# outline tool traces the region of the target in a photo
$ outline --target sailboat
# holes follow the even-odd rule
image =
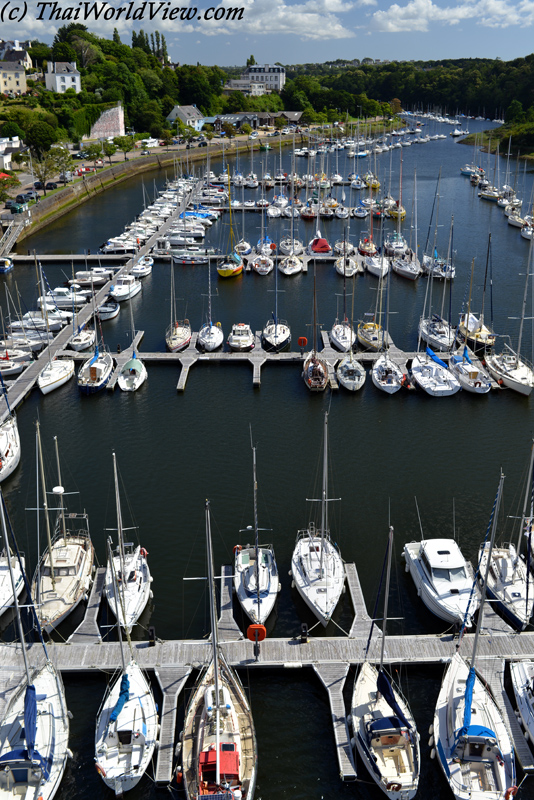
[[[224,336],[220,322],[214,323],[212,319],[211,294],[211,269],[208,263],[208,313],[207,322],[202,325],[198,334],[197,341],[197,345],[200,350],[211,352],[217,349],[223,344]]]
[[[118,627],[122,668],[109,684],[97,716],[95,739],[95,767],[106,785],[120,797],[139,783],[152,759],[158,736],[158,721],[157,708],[150,685],[144,673],[134,659],[132,647],[128,632],[127,636],[131,659],[127,665],[124,656],[120,624]],[[108,557],[112,570],[112,577],[116,587],[118,579],[114,569],[115,563],[111,550],[111,543],[108,539]]]
[[[50,661],[33,604],[32,611],[46,659],[44,665],[30,670],[12,566],[12,559],[8,559],[13,592],[17,626],[24,665],[24,676],[10,698],[0,725],[0,797],[11,798],[20,797],[52,800],[59,788],[65,770],[68,754],[69,720],[62,677]],[[4,538],[8,543],[7,513],[3,497],[0,491],[0,513]],[[22,571],[19,551],[9,523],[13,548]]]
[[[182,756],[183,784],[187,800],[198,800],[205,797],[214,800],[253,800],[257,774],[257,747],[253,719],[249,704],[239,677],[228,663],[219,645],[211,537],[210,504],[207,500],[205,506],[208,559],[208,586],[210,595],[211,637],[211,658],[194,688],[186,713],[182,738]]]
[[[410,245],[406,251],[398,256],[391,259],[391,268],[399,275],[410,280],[415,280],[420,276],[422,269],[417,256],[418,248],[418,226],[417,203],[417,184],[416,171],[414,171],[414,190],[413,205],[414,227],[414,248],[411,247],[411,234],[410,237]]]
[[[492,284],[491,235],[490,231],[488,239],[488,243],[484,283],[482,305],[481,313],[477,317],[471,310],[471,288],[473,280],[473,267],[472,269],[468,308],[467,314],[461,314],[457,334],[460,339],[468,344],[471,349],[476,353],[484,353],[495,345],[496,337],[492,329],[493,325],[487,326],[484,320],[484,308],[486,287],[488,276],[488,268],[490,271],[490,292],[492,288]]]
[[[236,250],[234,244],[234,235],[232,217],[231,186],[230,177],[228,171],[229,223],[229,238],[228,255],[222,262],[217,265],[217,271],[220,277],[227,278],[236,276],[242,273],[244,265],[241,255]]]
[[[324,391],[328,384],[328,365],[326,361],[318,356],[317,351],[316,311],[316,267],[314,262],[314,279],[313,302],[313,347],[304,360],[302,376],[308,388],[312,391]]]
[[[0,555],[0,617],[6,612],[12,608],[14,604],[14,591],[19,598],[25,587],[24,580],[25,558],[21,556],[20,563],[13,553],[6,539],[5,545]],[[8,557],[11,562],[11,569],[8,561]],[[11,578],[13,574],[13,583]]]
[[[291,562],[291,576],[300,596],[325,627],[329,622],[342,594],[344,583],[344,566],[337,546],[330,538],[328,519],[328,505],[333,498],[328,499],[328,411],[324,418],[323,451],[323,469],[321,501],[321,520],[319,530],[311,520],[306,530],[299,530]]]
[[[429,347],[426,347],[425,353],[418,353],[412,361],[411,372],[413,378],[417,385],[428,394],[437,397],[453,395],[461,389],[460,383],[448,368],[446,363],[441,360]]]
[[[382,325],[383,305],[384,281],[385,273],[380,273],[379,278],[379,282],[374,313],[372,312],[365,312],[364,316],[369,319],[362,320],[358,325],[356,333],[358,341],[363,348],[377,352],[389,348],[389,337],[385,332]]]
[[[82,364],[78,372],[77,380],[78,386],[83,394],[91,394],[101,390],[106,386],[111,376],[113,370],[114,362],[110,353],[103,349],[100,351],[97,338],[95,342],[95,349],[93,355]],[[93,313],[96,318],[95,309],[95,297],[93,293]],[[103,347],[103,340],[102,331],[100,325],[100,334]]]
[[[38,619],[42,628],[49,633],[60,625],[89,594],[93,579],[94,563],[94,548],[90,537],[88,517],[86,513],[66,513],[63,499],[64,489],[61,483],[61,477],[57,437],[54,437],[56,460],[59,484],[53,488],[53,495],[59,506],[53,533],[50,528],[49,514],[39,422],[36,433],[45,520],[48,545],[40,559],[32,583],[32,596],[36,599]]]
[[[165,335],[166,347],[171,352],[177,352],[187,347],[191,340],[191,326],[188,319],[178,320],[176,313],[176,301],[174,285],[174,266],[171,260],[171,298],[170,323]]]
[[[515,630],[522,631],[528,626],[534,607],[534,588],[530,585],[532,581],[531,565],[532,551],[532,527],[534,512],[533,477],[534,442],[531,447],[531,453],[522,514],[517,541],[495,546],[492,549],[487,582],[487,593],[494,607]],[[481,546],[479,553],[479,572],[484,575],[488,568],[488,544]],[[527,560],[521,555],[522,536],[527,538]]]
[[[513,350],[511,346],[505,343],[505,349],[499,353],[487,354],[485,360],[486,366],[491,375],[499,382],[519,393],[528,396],[534,388],[534,371],[531,364],[521,357],[521,348],[526,306],[529,276],[532,277],[533,263],[532,255],[533,249],[533,240],[531,240],[527,265],[520,324],[517,351]]]
[[[275,310],[272,316],[265,325],[262,332],[262,340],[263,348],[269,352],[279,352],[290,347],[291,339],[291,330],[289,324],[284,320],[279,319],[278,314],[278,270],[276,270],[275,277]]]
[[[334,324],[330,332],[330,340],[333,346],[342,352],[347,352],[353,348],[356,340],[356,335],[353,329],[352,323],[348,319],[346,311],[346,277],[344,274],[343,283],[343,316],[342,320],[336,319]]]
[[[451,324],[452,281],[449,281],[449,320],[445,319],[444,312],[448,276],[444,275],[444,280],[440,313],[432,313],[432,296],[433,284],[435,275],[432,271],[427,286],[423,314],[418,327],[419,337],[435,350],[448,351],[453,347],[456,336],[456,332]],[[447,263],[452,266],[453,242],[453,218],[451,218]],[[425,314],[428,308],[428,316]]]
[[[472,393],[479,394],[485,394],[489,392],[491,388],[491,379],[489,375],[483,368],[474,365],[469,355],[467,345],[464,345],[463,352],[459,353],[451,354],[449,365],[450,372],[456,377],[462,388]],[[468,321],[471,317],[470,311],[471,305],[471,294],[474,271],[474,257],[472,263],[467,315]],[[489,332],[487,328],[482,326]]]
[[[130,392],[137,391],[147,379],[148,375],[146,367],[144,363],[138,356],[133,346],[132,358],[125,363],[120,370],[117,380],[118,385],[121,390]],[[134,327],[133,316],[133,311],[130,304],[132,332],[132,340],[134,340],[136,332]]]
[[[354,358],[354,347],[351,347],[347,355],[344,356],[338,364],[336,370],[336,378],[342,386],[350,391],[356,391],[361,389],[366,379],[366,371],[362,364]],[[355,284],[353,280],[351,315],[351,327],[353,330],[354,308]]]
[[[386,350],[374,360],[371,372],[372,381],[375,387],[390,395],[396,393],[402,386],[405,380],[405,376],[402,369],[399,364],[390,357],[389,350]],[[390,286],[390,270],[388,277],[386,307],[386,313],[385,317],[386,321],[384,336],[385,340],[389,342],[389,308]]]
[[[60,387],[65,384],[68,380],[74,376],[74,360],[68,358],[64,359],[60,359],[56,357],[52,359],[50,352],[51,344],[49,340],[48,347],[48,362],[39,375],[37,381],[38,386],[41,391],[45,395]],[[38,277],[38,284],[41,289],[41,297],[45,297],[43,272],[41,265],[37,263],[37,259],[35,257],[35,264]],[[44,319],[46,334],[50,336],[50,330],[48,308],[43,299],[42,312]]]
[[[476,656],[483,616],[483,608],[486,592],[488,569],[486,569],[476,630],[470,664],[465,660],[457,649],[448,666],[443,679],[436,706],[432,731],[438,760],[453,793],[458,800],[477,800],[510,797],[516,793],[514,751],[502,716],[486,685],[476,674]],[[491,532],[489,555],[490,561],[502,491],[503,479],[502,474],[490,522]]]
[[[414,719],[407,702],[385,672],[383,664],[386,635],[388,602],[393,536],[393,528],[390,526],[387,553],[387,569],[380,660],[378,669],[368,661],[368,652],[372,639],[373,623],[369,637],[364,660],[354,684],[351,706],[351,714],[355,747],[370,775],[382,791],[392,800],[411,800],[417,792],[420,770],[419,736]]]
[[[254,544],[238,545],[234,547],[235,560],[234,575],[234,584],[236,595],[243,610],[254,624],[264,625],[272,611],[280,589],[279,577],[274,552],[273,545],[259,545],[259,529],[258,524],[257,499],[256,447],[252,445],[253,460],[254,527],[248,526],[247,531],[254,531]]]
[[[6,417],[0,424],[0,483],[12,474],[20,462],[21,450],[21,446],[16,415],[12,411],[8,401],[7,390],[0,371],[0,381],[6,404],[8,413]]]
[[[126,632],[130,633],[146,606],[151,596],[151,578],[147,560],[147,551],[138,544],[135,548],[133,543],[125,542],[124,537],[116,460],[115,452],[113,454],[113,460],[118,540],[118,545],[113,556],[109,558],[106,571],[104,591],[109,605],[114,615]]]

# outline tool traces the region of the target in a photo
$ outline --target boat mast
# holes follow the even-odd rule
[[[218,639],[214,576],[210,516],[210,502],[206,500],[205,506],[208,574],[208,585],[210,604],[211,634],[214,669],[214,682],[215,698],[216,720],[216,775],[215,784],[220,785],[220,745],[219,741],[220,737],[219,720],[220,713],[219,708],[220,704],[219,687]]]
[[[120,585],[121,591],[116,593],[117,603],[117,613],[119,610],[119,600],[120,598],[123,615],[124,628],[127,629],[126,618],[125,612],[126,608],[124,589],[127,578],[125,570],[125,557],[122,522],[121,508],[116,460],[116,456],[113,451],[113,462],[117,520],[118,542],[118,548],[122,579]],[[119,618],[119,613],[116,617]],[[119,599],[119,593],[121,596]]]
[[[62,485],[60,466],[58,445],[57,436],[54,436],[55,450],[59,485],[53,488],[53,494],[59,498],[60,506],[60,515],[64,546],[66,544],[66,530],[65,513],[63,499],[64,489]]]
[[[519,362],[522,340],[523,328],[525,316],[527,298],[528,284],[528,280],[530,276],[529,269],[531,268],[533,244],[534,239],[531,237],[529,249],[529,254],[527,262],[527,267],[525,279],[525,284],[520,325],[516,358],[516,362]]]
[[[519,555],[521,548],[521,539],[526,523],[528,527],[528,538],[530,539],[532,532],[532,524],[534,513],[534,495],[532,482],[534,461],[534,439],[531,446],[531,457],[529,467],[522,516],[518,535],[516,551]],[[529,501],[530,498],[530,514],[527,518],[527,508]]]
[[[55,575],[54,570],[52,546],[50,526],[48,510],[47,497],[45,481],[42,448],[40,433],[40,424],[38,420],[36,424],[38,449],[43,499],[43,508],[45,513],[45,517],[50,565],[51,578],[53,591],[55,591]],[[36,513],[40,513],[38,509]]]
[[[259,561],[260,557],[259,540],[258,515],[257,510],[257,485],[256,462],[256,447],[252,444],[253,458],[253,494],[254,516],[255,544],[255,550],[256,560],[255,564],[256,580],[257,607],[257,617],[259,622],[261,617],[260,614],[261,601],[260,592],[260,580]]]
[[[382,672],[385,647],[387,620],[388,609],[389,591],[392,555],[393,539],[393,534],[394,530],[392,526],[389,527],[388,550],[388,555],[386,577],[385,597],[384,601],[383,622],[382,636],[380,660],[379,672]]]
[[[118,586],[112,549],[112,542],[110,536],[107,543],[108,549],[108,556],[110,563],[115,596],[119,598]],[[123,651],[122,632],[118,614],[117,616],[117,629],[120,646],[121,661],[123,673],[126,669],[126,665]],[[126,628],[125,627],[128,642],[132,657],[133,658],[130,636]],[[123,616],[125,616],[125,610],[123,607]]]
[[[328,525],[328,412],[325,412],[324,429],[323,464],[322,494],[321,513],[321,548],[320,571],[320,578],[324,578],[324,540]]]

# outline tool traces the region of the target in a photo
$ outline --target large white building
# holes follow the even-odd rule
[[[253,82],[260,82],[264,84],[267,91],[275,91],[279,92],[283,89],[286,79],[284,66],[264,64],[266,65],[256,65],[247,67],[245,71],[241,74],[241,79]]]
[[[45,76],[45,81],[46,89],[52,91],[59,93],[64,93],[67,89],[72,88],[78,93],[81,91],[81,78],[75,62],[48,62],[48,70]]]

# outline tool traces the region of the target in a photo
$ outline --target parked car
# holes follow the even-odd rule
[[[198,143],[198,147],[207,147],[207,141],[201,141]]]
[[[43,185],[41,181],[36,181],[33,186],[35,190],[41,190],[43,189]]]
[[[253,131],[249,136],[248,139],[250,140],[254,140],[258,138],[258,133]]]
[[[150,154],[149,150],[148,150],[144,149],[146,150],[141,151],[141,155],[146,156],[150,155]]]
[[[27,203],[15,203],[11,206],[10,210],[12,214],[22,213],[26,211],[27,211],[28,207]]]
[[[54,190],[58,188],[58,184],[54,182],[47,182],[45,187],[47,191],[48,190]]]
[[[16,204],[16,200],[12,199],[7,199],[5,203],[5,207],[6,209],[10,209],[12,206]]]
[[[22,204],[27,203],[30,198],[29,199],[25,193],[23,194],[18,194],[15,199],[17,204]]]
[[[68,171],[59,175],[59,179],[62,181],[68,182],[72,181],[72,172]]]
[[[35,200],[39,197],[39,193],[35,190],[29,190],[25,192],[23,196],[24,196],[29,200]]]

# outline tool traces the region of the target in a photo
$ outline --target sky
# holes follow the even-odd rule
[[[383,60],[409,60],[470,57],[500,58],[506,61],[534,52],[534,0],[455,0],[435,2],[431,0],[287,0],[198,0],[189,3],[185,0],[113,0],[95,2],[91,0],[3,0],[0,9],[0,39],[36,39],[50,43],[58,27],[73,21],[81,21],[97,35],[110,37],[116,27],[124,43],[131,44],[131,30],[159,31],[165,35],[170,59],[175,62],[226,66],[243,65],[252,54],[258,63],[294,64],[370,57]]]

